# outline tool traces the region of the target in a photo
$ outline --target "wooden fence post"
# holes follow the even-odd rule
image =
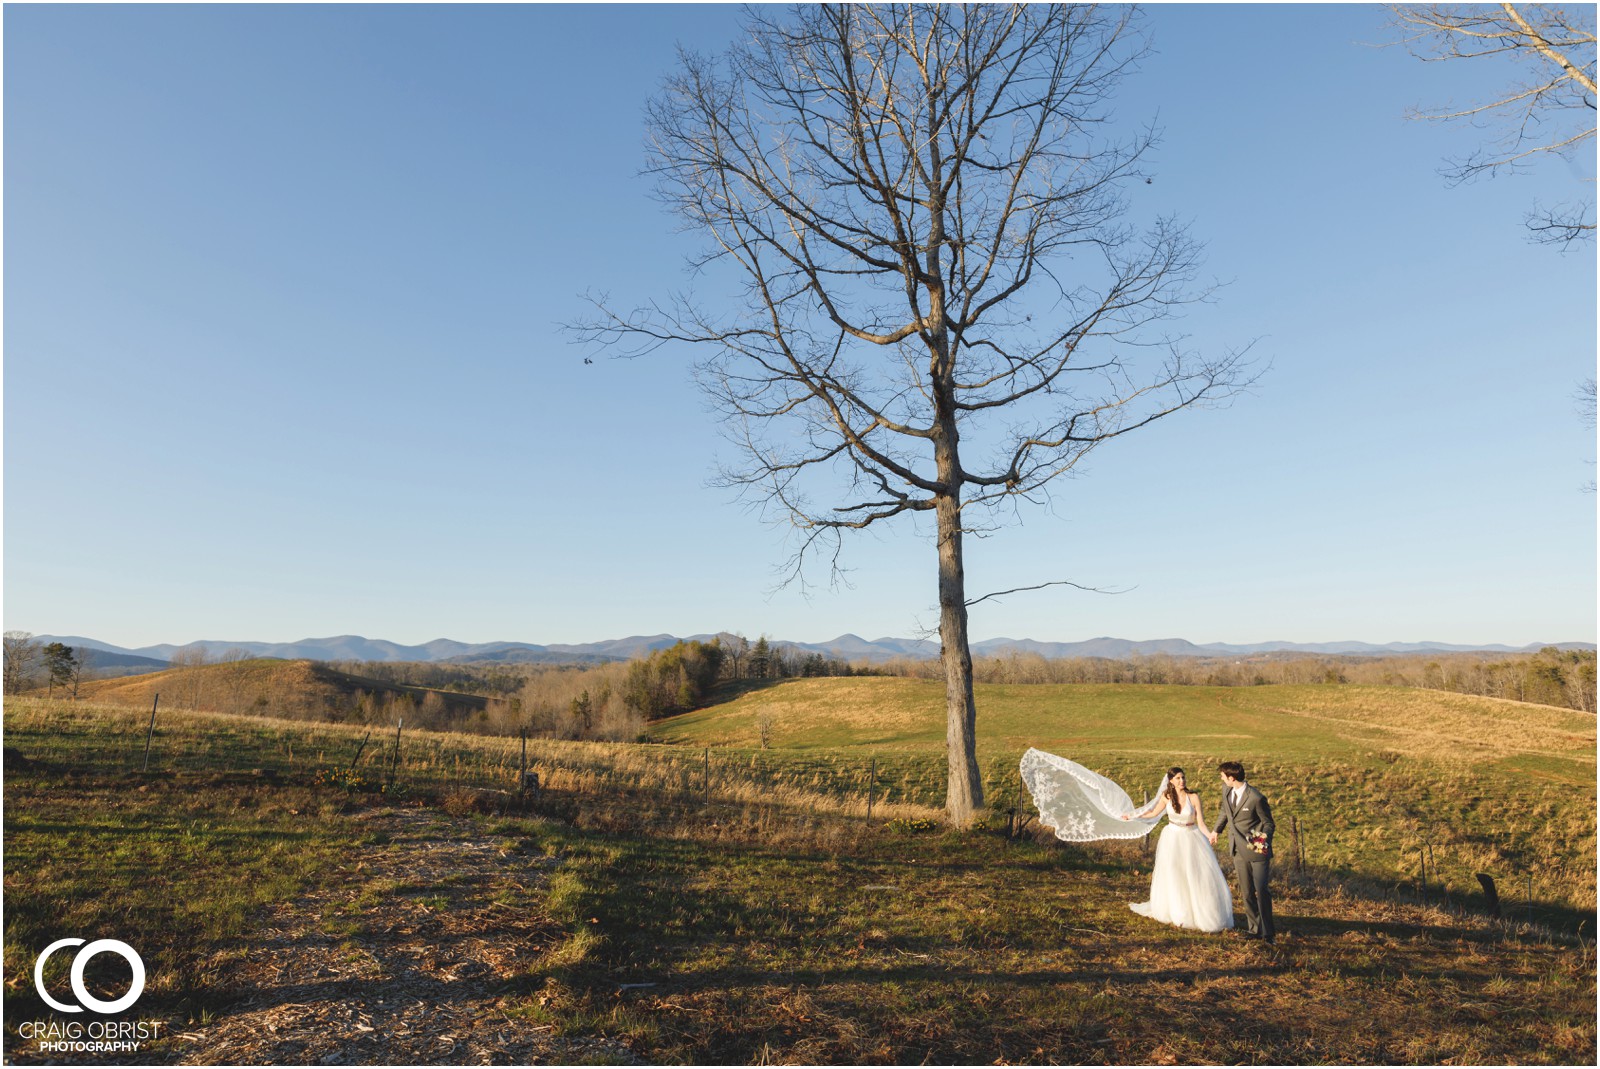
[[[148,772],[148,760],[152,742],[157,710],[159,703],[159,691],[154,697],[149,727],[147,733],[147,740],[143,760],[142,771]]]
[[[1303,855],[1299,825],[1297,816],[1291,816],[1291,829],[1292,845],[1297,873],[1303,872]]]
[[[391,770],[389,780],[391,787],[394,783],[396,778],[400,756],[401,733],[403,726],[403,717],[397,720],[397,729],[395,746],[391,766]]]
[[[869,772],[869,793],[867,805],[867,818],[871,820],[875,797],[876,759],[874,756],[871,760],[871,764]]]
[[[527,766],[527,741],[528,729],[524,727],[520,729],[521,751],[518,782],[518,790],[520,794],[527,795],[539,796],[542,790],[539,773],[535,772],[529,772]]]

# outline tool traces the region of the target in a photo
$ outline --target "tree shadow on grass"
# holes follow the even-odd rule
[[[1594,940],[1597,913],[1555,901],[1514,897],[1519,888],[1510,878],[1503,882],[1504,896],[1498,902],[1500,917],[1495,918],[1495,906],[1482,891],[1447,891],[1442,893],[1436,884],[1423,889],[1415,881],[1383,879],[1371,873],[1343,868],[1309,869],[1304,873],[1284,872],[1282,885],[1274,872],[1274,889],[1285,885],[1295,891],[1301,899],[1313,899],[1335,887],[1359,899],[1478,918],[1480,922],[1501,921],[1486,932],[1471,927],[1460,932],[1460,937],[1485,941],[1498,941],[1505,933],[1525,924],[1542,929],[1558,940]],[[1424,926],[1436,930],[1449,930],[1454,938],[1457,930],[1448,926]]]
[[[604,846],[623,851],[584,877],[591,893],[583,911],[596,917],[608,941],[603,953],[575,968],[568,979],[583,986],[605,986],[609,977],[643,971],[664,976],[711,975],[710,986],[721,982],[808,983],[950,980],[958,958],[999,952],[1047,955],[1065,950],[1060,940],[1073,923],[1057,913],[1052,900],[1022,914],[1000,904],[1051,877],[1081,877],[1091,895],[1118,867],[1080,853],[1030,855],[997,849],[987,858],[960,860],[940,856],[934,843],[928,856],[904,856],[916,843],[888,843],[884,853],[844,857],[814,850],[697,843],[684,840],[608,839]],[[1166,977],[1164,970],[1091,969],[1087,972],[1039,972],[1033,982],[1054,984],[1075,977],[1109,982]],[[931,959],[891,968],[856,964],[861,952]],[[962,982],[1011,982],[1031,974],[978,969]],[[753,963],[701,973],[708,953],[714,958],[747,957]],[[836,957],[838,967],[791,967],[796,958]],[[1067,935],[1071,954],[1082,955],[1084,940]],[[1142,942],[1119,931],[1114,938]],[[754,963],[762,955],[774,965]],[[1114,910],[1118,926],[1127,920]]]
[[[738,966],[681,972],[661,982],[659,986],[672,991],[690,991],[767,985],[816,987],[852,983],[872,985],[924,982],[952,983],[985,986],[1039,987],[1127,985],[1130,989],[1149,984],[1181,985],[1283,975],[1293,970],[1287,962],[1268,962],[1225,969],[1210,967],[1187,969],[1052,968],[1025,971],[976,969],[930,963],[883,967],[860,965],[780,969]]]
[[[711,692],[703,697],[700,710],[712,708],[734,702],[750,694],[771,689],[792,680],[786,679],[766,679],[758,680],[746,679],[719,683]],[[668,722],[672,718],[664,718],[663,722]]]
[[[675,1042],[669,1050],[653,1052],[660,1060],[705,1060],[736,1064],[759,1061],[763,1049],[784,1052],[774,1061],[978,1064],[990,1062],[1104,1062],[1109,1047],[1142,1052],[1160,1041],[1164,1025],[1147,1026],[1137,1014],[1130,1018],[1116,1000],[1106,1001],[1106,990],[1145,992],[1188,989],[1198,984],[1272,982],[1292,969],[1278,962],[1266,961],[1227,968],[1092,968],[990,969],[932,963],[765,969],[745,966],[699,969],[670,976],[648,989],[590,990],[656,1016]],[[1269,1049],[1286,1050],[1292,1026],[1284,1020],[1265,1018],[1253,1008],[1207,1003],[1200,1027],[1185,1038],[1209,1059],[1240,1060],[1225,1054],[1234,1037],[1245,1037]],[[1136,1055],[1112,1060],[1145,1061]]]
[[[1405,923],[1375,920],[1351,920],[1302,914],[1288,914],[1275,910],[1275,922],[1279,931],[1308,936],[1316,935],[1336,938],[1351,933],[1387,936],[1403,940],[1423,935],[1433,939],[1467,942],[1480,945],[1498,944],[1515,934],[1510,924],[1522,918],[1510,917],[1507,923],[1479,926],[1421,923]],[[1559,914],[1569,915],[1564,926],[1541,919],[1541,923],[1564,934],[1581,935],[1580,925],[1585,924],[1592,928],[1595,915],[1552,907],[1545,914],[1546,918]]]

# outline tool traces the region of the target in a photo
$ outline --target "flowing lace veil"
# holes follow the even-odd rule
[[[1021,759],[1021,775],[1039,811],[1040,823],[1054,829],[1057,837],[1065,841],[1082,842],[1106,839],[1136,839],[1148,834],[1159,822],[1166,809],[1151,818],[1120,819],[1125,814],[1132,814],[1137,808],[1127,793],[1113,781],[1065,758],[1030,748]],[[1164,776],[1156,797],[1166,788],[1168,778]]]

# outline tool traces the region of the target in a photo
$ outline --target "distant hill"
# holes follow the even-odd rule
[[[360,636],[345,635],[325,638],[310,638],[288,643],[273,643],[244,641],[203,640],[182,645],[164,644],[136,649],[127,652],[168,660],[180,649],[203,648],[209,657],[216,657],[232,650],[242,650],[253,656],[291,660],[296,659],[393,662],[406,661],[426,662],[448,660],[512,647],[540,650],[544,647],[515,643],[469,644],[446,639],[439,639],[422,645],[408,646],[382,640],[372,640]]]
[[[999,655],[1014,652],[1037,653],[1048,658],[1099,657],[1113,659],[1157,655],[1207,657],[1283,652],[1329,655],[1382,656],[1440,653],[1532,653],[1551,645],[1561,649],[1595,650],[1594,643],[1536,643],[1521,647],[1497,644],[1459,645],[1431,642],[1377,644],[1355,641],[1320,643],[1269,642],[1250,644],[1209,643],[1197,644],[1178,638],[1137,641],[1104,637],[1072,643],[1043,643],[1030,640],[995,639],[972,644],[974,654]]]
[[[617,662],[626,659],[599,653],[562,653],[547,649],[539,649],[520,646],[509,646],[480,653],[466,654],[444,659],[441,663],[456,664],[537,664],[560,665],[592,665]]]
[[[452,720],[487,709],[490,700],[482,696],[395,684],[338,671],[312,660],[282,660],[263,658],[193,667],[175,668],[128,677],[84,681],[79,688],[80,699],[149,708],[160,693],[162,706],[192,707],[234,712],[270,711],[274,714],[344,720],[356,712],[361,696],[386,702],[405,696],[417,706],[434,694],[444,716]]]
[[[140,671],[165,665],[177,650],[200,646],[213,658],[237,649],[256,657],[315,661],[559,663],[582,664],[629,660],[680,642],[678,635],[658,634],[579,644],[541,645],[517,642],[466,643],[444,639],[413,646],[349,635],[306,639],[288,643],[206,640],[180,646],[169,643],[129,650],[82,637],[36,636],[40,642],[60,641],[73,646],[86,646],[98,650],[96,665],[112,666],[111,657],[132,658]],[[1121,660],[1136,656],[1216,657],[1280,652],[1331,655],[1376,656],[1476,652],[1509,654],[1535,652],[1549,644],[1567,650],[1594,650],[1595,643],[1539,643],[1516,647],[1498,644],[1468,645],[1427,642],[1378,644],[1356,641],[1320,643],[1268,642],[1248,644],[1198,644],[1179,638],[1136,640],[1105,637],[1073,642],[1044,642],[1027,639],[999,638],[973,643],[974,655],[1038,654],[1050,659],[1092,657]],[[810,643],[769,638],[769,644],[850,661],[883,661],[899,658],[926,659],[938,656],[939,644],[931,640],[887,637],[868,640],[850,633],[829,641]],[[686,638],[707,641],[719,636],[701,633]],[[734,637],[725,632],[720,635],[726,641]]]
[[[1216,656],[1220,652],[1234,652],[1199,646],[1182,639],[1167,639],[1143,641],[1134,641],[1112,638],[1100,638],[1070,643],[1050,643],[1002,638],[974,644],[973,653],[989,656],[996,656],[1014,653],[1034,653],[1050,659],[1093,657],[1112,659],[1125,659],[1135,655]]]
[[[44,635],[35,637],[41,646],[54,642],[60,642],[72,649],[88,651],[85,674],[93,677],[114,677],[156,671],[167,668],[169,663],[168,659],[142,655],[77,636],[54,636]]]

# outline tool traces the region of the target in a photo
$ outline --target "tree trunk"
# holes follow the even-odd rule
[[[941,657],[945,672],[947,699],[947,756],[948,762],[947,815],[953,826],[968,825],[975,810],[984,806],[983,790],[975,753],[975,709],[962,550],[962,534],[958,502],[950,497],[942,497],[937,507]]]
[[[947,816],[952,826],[965,827],[985,801],[976,757],[976,717],[965,586],[958,429],[949,399],[954,392],[935,389],[935,404],[939,411],[938,430],[933,441],[938,477],[943,489],[936,501],[941,653],[946,682],[947,710]],[[942,332],[935,333],[936,368],[945,356]],[[933,306],[943,313],[936,292]]]
[[[934,455],[940,491],[936,496],[941,652],[946,681],[947,709],[947,818],[955,827],[965,827],[985,801],[976,757],[976,718],[965,587],[961,498],[964,477],[959,458],[959,427],[956,417],[956,388],[939,253],[945,241],[944,205],[937,196],[929,204],[930,230],[925,264],[928,304],[926,338],[930,347],[930,378],[935,419]],[[936,190],[943,168],[937,141],[931,147],[931,169]]]

